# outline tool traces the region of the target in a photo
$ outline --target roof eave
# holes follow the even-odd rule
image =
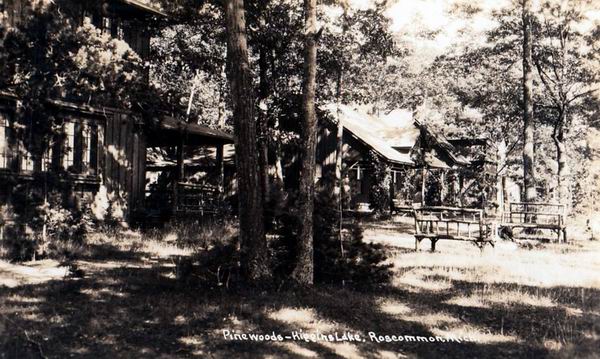
[[[119,0],[122,2],[138,9],[146,12],[155,15],[163,17],[168,17],[168,15],[164,12],[152,6],[146,4],[142,2],[135,0]]]

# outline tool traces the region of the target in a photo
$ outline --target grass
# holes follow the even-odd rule
[[[66,270],[51,260],[17,266],[0,261],[0,357],[12,358],[63,357],[265,357],[369,357],[386,358],[409,357],[439,358],[554,357],[598,357],[600,322],[600,242],[581,241],[568,245],[548,245],[531,251],[505,242],[481,254],[477,248],[467,243],[444,241],[437,244],[438,253],[416,252],[408,223],[398,223],[395,228],[371,226],[365,232],[365,239],[385,244],[395,265],[394,281],[390,287],[370,292],[359,292],[339,287],[318,287],[308,290],[259,291],[246,289],[209,288],[176,280],[176,258],[190,256],[197,247],[182,244],[179,236],[189,236],[191,232],[169,228],[165,232],[145,234],[130,232],[96,235],[77,264],[86,273],[82,278],[65,277]],[[307,342],[303,341],[257,342],[225,340],[222,330],[262,333],[321,332],[327,333],[348,331],[366,336],[369,330],[381,335],[448,336],[471,336],[476,341],[458,343],[386,342]],[[207,230],[207,237],[230,235],[232,231],[218,232]]]

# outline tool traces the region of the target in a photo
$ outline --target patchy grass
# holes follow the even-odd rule
[[[393,227],[386,223],[383,229],[371,224],[365,233],[365,239],[385,244],[395,265],[394,283],[388,288],[368,293],[352,291],[341,287],[317,287],[311,290],[260,291],[244,289],[234,291],[223,288],[214,290],[176,279],[176,259],[191,255],[199,246],[181,244],[186,232],[170,229],[166,232],[146,234],[127,232],[96,235],[76,263],[85,272],[82,278],[65,277],[65,267],[50,261],[13,265],[0,261],[0,357],[12,358],[45,357],[260,357],[375,357],[386,358],[409,357],[565,357],[596,357],[600,341],[600,257],[600,243],[583,241],[568,245],[547,245],[540,249],[528,250],[504,242],[482,254],[469,243],[439,241],[437,253],[414,252],[414,241],[406,223]],[[380,335],[445,336],[469,336],[475,342],[447,343],[400,342],[318,342],[294,341],[270,342],[230,341],[223,338],[223,330],[288,335],[294,331],[330,333],[347,331],[367,336],[370,330]],[[214,230],[213,239],[226,234]]]

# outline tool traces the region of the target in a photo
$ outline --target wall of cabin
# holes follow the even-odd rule
[[[112,116],[107,117],[104,138],[102,159],[104,172],[102,177],[108,199],[112,206],[110,211],[114,217],[129,221],[131,213],[143,206],[145,186],[146,146],[146,140],[140,122],[131,114],[115,112]]]
[[[59,193],[64,197],[64,201],[71,204],[82,203],[91,204],[92,211],[98,219],[105,219],[108,211],[116,221],[128,222],[132,211],[142,206],[144,198],[146,155],[146,138],[139,121],[129,113],[112,109],[94,109],[66,103],[54,105],[57,117],[64,120],[65,135],[47,148],[47,153],[42,160],[33,160],[24,147],[16,147],[18,143],[11,134],[16,106],[15,99],[0,98],[0,188],[0,207],[16,205],[11,198],[11,192],[18,186],[31,190],[43,188],[48,192]]]
[[[369,170],[363,162],[369,149],[365,144],[358,140],[346,130],[343,135],[342,175],[344,176],[344,193],[349,193],[350,195],[346,204],[352,206],[362,203],[369,203],[370,189],[373,184],[372,176]],[[320,125],[317,133],[316,174],[317,183],[324,183],[325,179],[335,179],[337,148],[337,128]]]

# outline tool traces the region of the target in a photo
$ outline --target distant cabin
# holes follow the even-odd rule
[[[434,131],[426,125],[414,119],[409,112],[400,110],[393,111],[384,116],[379,117],[348,105],[332,103],[323,107],[324,112],[320,118],[317,151],[317,181],[330,178],[342,179],[346,186],[344,190],[350,198],[349,206],[356,208],[367,208],[373,183],[373,170],[370,158],[374,155],[382,163],[387,165],[391,173],[390,195],[396,205],[407,209],[414,205],[438,205],[445,204],[462,205],[475,207],[487,205],[485,198],[469,202],[462,199],[473,195],[465,185],[475,181],[473,171],[483,159],[469,157],[469,148],[474,144],[467,141],[450,141],[443,135]],[[342,168],[336,168],[338,137],[342,134]],[[489,159],[486,171],[493,172]],[[485,139],[476,144],[488,143]]]

